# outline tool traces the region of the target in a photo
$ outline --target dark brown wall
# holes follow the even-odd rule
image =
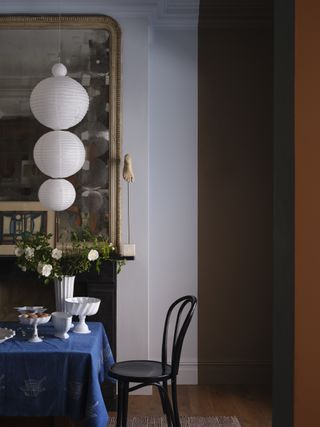
[[[249,26],[240,18],[226,26],[226,21],[219,27],[219,22],[208,19],[206,3],[202,2],[200,9],[199,42],[199,298],[199,383],[255,383],[271,381],[272,335],[272,256],[273,132],[272,113],[273,67],[272,30],[271,21]]]
[[[315,0],[296,0],[295,45],[295,219],[295,357],[294,388],[294,427],[312,427],[320,424],[320,407],[319,403],[320,389],[320,341],[319,336],[320,314],[320,276],[319,272],[320,258],[320,146],[320,61],[319,54],[320,32],[320,3]]]

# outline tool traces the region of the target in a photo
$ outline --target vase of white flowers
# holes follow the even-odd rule
[[[54,282],[55,298],[56,311],[62,312],[66,312],[66,308],[65,299],[71,297],[73,297],[74,291],[74,286],[75,276],[63,276],[60,278],[54,278]]]
[[[23,271],[31,271],[37,273],[39,278],[45,283],[53,280],[55,289],[56,305],[57,311],[65,311],[64,299],[73,296],[75,276],[94,268],[99,272],[102,261],[113,260],[117,261],[121,266],[122,261],[118,261],[113,244],[102,237],[90,235],[87,233],[80,235],[73,233],[71,242],[65,248],[52,248],[49,243],[52,236],[51,234],[35,233],[37,234],[24,233],[16,243],[15,254],[17,258],[18,267]]]

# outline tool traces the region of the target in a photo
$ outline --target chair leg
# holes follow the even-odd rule
[[[163,411],[164,414],[166,415],[168,427],[171,427],[173,420],[171,420],[170,413],[168,406],[168,394],[167,394],[165,389],[157,386],[161,400]]]
[[[171,384],[172,386],[172,398],[174,417],[175,423],[175,427],[181,427],[180,420],[179,412],[178,409],[177,392],[177,388],[176,379],[173,379]]]
[[[173,413],[170,401],[169,396],[165,388],[159,385],[158,389],[161,399],[164,414],[166,415],[167,423],[168,427],[175,426],[174,414]]]
[[[163,388],[167,396],[169,396],[168,389],[168,384],[166,380],[164,381],[163,382]]]
[[[123,386],[123,399],[122,418],[122,427],[127,427],[127,422],[128,406],[129,384],[127,381]]]
[[[168,392],[168,384],[167,380],[164,380],[163,382],[163,386],[167,394],[169,395]]]
[[[172,421],[172,425],[175,426],[175,420],[174,415],[169,397],[168,384],[167,380],[163,381],[163,387],[165,394],[166,399],[165,400],[167,408],[168,414],[166,413],[167,417],[169,413],[169,417],[170,416]]]
[[[117,411],[117,418],[116,427],[121,427],[122,420],[123,402],[123,383],[120,381],[118,381],[118,392]]]
[[[161,400],[162,407],[164,415],[165,414],[167,414],[167,410],[168,412],[166,401],[163,394],[163,390],[159,387],[157,387],[158,389]],[[164,387],[163,388],[164,390]]]

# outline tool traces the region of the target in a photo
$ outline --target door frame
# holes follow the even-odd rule
[[[274,1],[274,185],[274,249],[273,312],[273,400],[272,410],[272,427],[293,427],[294,346],[294,280],[295,276],[294,259],[295,253],[294,236],[295,220],[294,205],[295,201],[294,158],[294,41],[295,34],[294,21],[294,0]]]

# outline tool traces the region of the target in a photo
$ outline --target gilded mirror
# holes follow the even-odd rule
[[[80,123],[69,130],[77,135],[84,144],[86,152],[86,162],[80,171],[68,179],[76,188],[76,201],[67,211],[57,212],[55,218],[55,237],[58,245],[69,241],[71,231],[87,226],[95,234],[101,234],[109,238],[119,249],[120,241],[120,86],[120,31],[118,25],[111,17],[102,16],[1,16],[0,21],[0,192],[0,203],[20,202],[25,205],[29,203],[38,201],[38,187],[48,178],[39,171],[33,160],[33,148],[39,137],[49,130],[38,122],[30,111],[29,99],[32,90],[40,80],[50,76],[52,65],[58,62],[59,50],[61,50],[61,61],[68,68],[68,75],[83,85],[88,92],[90,101],[88,113]]]

